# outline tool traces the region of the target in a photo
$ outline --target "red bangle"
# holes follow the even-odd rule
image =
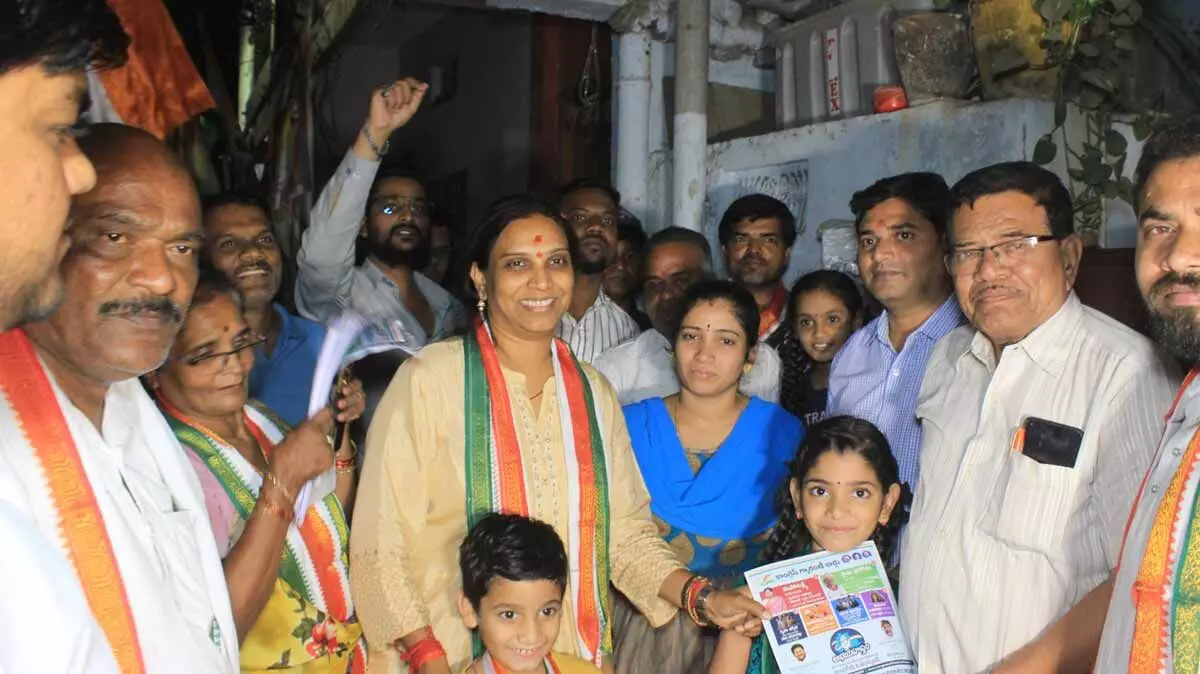
[[[706,588],[711,587],[711,583],[706,579],[702,577],[697,577],[692,580],[687,588],[685,610],[694,623],[702,627],[709,626],[711,623],[701,617],[699,610],[699,598],[702,591]]]
[[[353,456],[346,459],[339,459],[335,460],[335,468],[339,470],[346,469],[352,469],[356,467],[356,461]]]
[[[398,639],[395,646],[400,650],[400,658],[408,667],[411,672],[415,672],[425,665],[437,659],[446,657],[446,653],[443,647],[433,634],[432,629],[427,626],[421,629],[424,635],[418,642],[409,647],[404,647]]]

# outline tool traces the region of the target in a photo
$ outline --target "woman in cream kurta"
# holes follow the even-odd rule
[[[381,402],[369,432],[351,544],[352,590],[371,651],[371,672],[394,672],[398,640],[413,648],[427,627],[447,652],[420,672],[459,672],[471,661],[471,639],[455,608],[461,585],[456,549],[468,530],[466,452],[492,436],[491,484],[508,499],[514,472],[498,470],[515,460],[523,468],[524,514],[551,523],[570,549],[595,549],[595,562],[573,562],[554,651],[591,658],[606,650],[607,637],[593,656],[580,651],[596,642],[596,633],[578,634],[576,590],[594,586],[604,605],[609,578],[655,626],[673,619],[690,576],[657,533],[617,400],[609,384],[591,368],[580,365],[553,334],[572,297],[574,237],[553,211],[529,197],[514,197],[494,204],[477,233],[471,276],[488,318],[466,337],[429,346],[402,366]],[[709,595],[706,614],[718,625],[754,630],[763,609],[737,593],[718,591]],[[594,484],[578,476],[586,474],[582,463],[566,464],[566,445],[603,450]],[[596,513],[598,528],[568,520],[586,506]],[[594,606],[582,623],[607,635],[603,605],[597,624]],[[466,419],[466,409],[483,396],[488,410]],[[561,400],[582,400],[580,386],[593,402],[574,402],[566,411]],[[488,479],[473,460],[476,488]],[[480,358],[486,373],[485,387],[480,386]],[[511,418],[504,418],[505,403],[511,404]],[[468,374],[476,384],[467,391]],[[574,423],[562,424],[565,412]]]
[[[467,532],[464,453],[464,363],[462,339],[432,344],[402,366],[379,405],[368,439],[366,462],[360,482],[351,549],[354,596],[371,648],[371,672],[383,646],[428,624],[446,648],[453,671],[460,671],[470,659],[470,639],[454,604],[461,585],[457,547]],[[657,626],[667,623],[678,610],[657,596],[661,583],[672,571],[683,568],[651,520],[648,496],[637,469],[619,405],[608,383],[589,366],[583,365],[597,398],[596,405],[609,455],[612,582]],[[503,369],[518,422],[516,426],[529,475],[529,516],[548,522],[566,539],[568,528],[562,439],[554,379],[547,380],[540,397],[529,403],[522,374]],[[568,591],[555,651],[576,654],[575,616]]]

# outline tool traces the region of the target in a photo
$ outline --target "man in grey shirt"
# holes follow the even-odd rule
[[[417,271],[427,264],[432,246],[430,212],[424,186],[410,174],[380,167],[381,158],[387,153],[389,136],[412,118],[425,96],[428,86],[410,78],[373,91],[367,120],[346,157],[323,190],[313,210],[309,229],[304,233],[297,263],[296,303],[301,315],[325,323],[347,308],[376,320],[398,320],[418,346],[451,335],[462,322],[461,305],[446,291]],[[355,265],[357,245],[363,245],[367,256],[362,265]]]

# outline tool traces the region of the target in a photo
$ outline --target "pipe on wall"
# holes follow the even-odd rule
[[[709,0],[678,0],[676,5],[675,58],[673,173],[673,225],[703,232],[703,218],[706,189],[705,182],[705,157],[707,142],[707,100],[709,33]]]
[[[619,34],[617,41],[617,64],[618,74],[615,82],[617,115],[615,171],[615,186],[622,196],[622,205],[645,223],[648,213],[649,161],[649,118],[651,94],[650,63],[651,39],[644,29]]]

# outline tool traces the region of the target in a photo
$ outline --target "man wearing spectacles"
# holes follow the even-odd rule
[[[400,321],[416,347],[454,333],[462,323],[462,308],[449,292],[419,272],[428,265],[432,253],[431,206],[421,181],[411,171],[381,166],[391,134],[408,123],[421,104],[428,86],[410,78],[373,91],[367,119],[350,151],[323,190],[313,209],[310,227],[304,234],[299,256],[295,298],[298,310],[310,319],[325,323],[347,307],[374,319]],[[359,256],[365,258],[361,265],[355,265]]]
[[[922,425],[922,467],[911,520],[904,538],[900,604],[904,626],[923,674],[981,672],[1040,648],[1034,641],[1062,616],[1053,630],[1077,635],[1087,629],[1087,617],[1103,607],[1104,582],[1115,565],[1130,504],[1162,431],[1162,413],[1174,392],[1175,372],[1145,337],[1081,303],[1072,291],[1083,248],[1074,232],[1071,197],[1057,176],[1028,161],[994,165],[968,174],[951,191],[947,262],[960,306],[970,323],[948,334],[932,352],[916,411]],[[1011,671],[1059,671],[1017,666]]]
[[[560,191],[559,201],[561,215],[573,231],[578,241],[578,259],[572,260],[575,271],[575,283],[570,307],[561,320],[558,333],[580,360],[591,363],[608,350],[637,336],[640,330],[634,318],[603,291],[604,272],[613,263],[617,250],[619,193],[609,185],[590,179],[580,179],[569,184]]]

